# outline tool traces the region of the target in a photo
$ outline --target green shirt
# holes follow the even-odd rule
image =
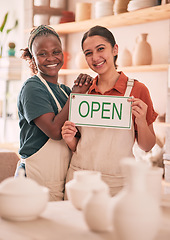
[[[58,109],[54,99],[50,93],[47,88],[36,75],[27,80],[23,85],[19,94],[18,99],[18,113],[19,117],[20,135],[20,147],[19,152],[22,158],[26,158],[30,156],[39,150],[47,141],[50,138],[35,125],[33,120],[38,117],[47,113],[54,112],[56,116],[58,113]],[[63,84],[59,85],[51,83],[47,81],[48,85],[52,90],[55,96],[59,102],[62,108],[63,108],[67,100],[66,96],[60,88],[62,88],[69,96],[71,91],[69,87],[68,87]]]

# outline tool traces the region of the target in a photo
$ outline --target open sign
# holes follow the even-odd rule
[[[131,102],[126,101],[129,97],[110,96],[102,95],[79,94],[75,94],[71,93],[70,98],[69,120],[75,123],[75,125],[80,126],[106,127],[117,128],[125,128],[130,129],[131,127]]]

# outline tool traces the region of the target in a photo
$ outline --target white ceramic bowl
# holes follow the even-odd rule
[[[66,190],[68,198],[68,200],[70,200],[74,207],[78,209],[78,210],[82,210],[86,199],[88,196],[93,190],[100,189],[107,192],[108,193],[109,192],[109,188],[107,184],[101,179],[101,173],[96,171],[92,171],[84,170],[82,171],[75,171],[74,174],[74,178],[70,181],[66,183]]]
[[[141,1],[143,0],[139,1],[133,0],[129,2],[128,7],[128,11],[132,11],[140,9],[145,8],[151,7],[156,5],[156,1],[155,0],[145,1],[147,0]]]
[[[6,219],[21,221],[28,220],[32,220],[38,217],[42,212],[45,208],[49,198],[49,189],[45,187],[39,185],[38,183],[31,179],[27,178],[25,178],[24,173],[24,171],[20,171],[19,175],[20,176],[15,178],[11,177],[6,179],[2,182],[0,184],[0,216]]]
[[[49,196],[48,195],[48,189],[45,187],[41,187],[42,191],[42,192],[37,194],[31,195],[20,194],[18,195],[13,195],[2,193],[0,193],[0,216],[6,219],[18,221],[23,221],[36,219],[43,211],[45,208],[48,201]]]

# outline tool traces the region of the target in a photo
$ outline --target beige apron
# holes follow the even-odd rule
[[[25,159],[21,160],[21,162],[25,162],[26,172],[27,177],[31,178],[37,182],[41,185],[48,187],[50,192],[50,201],[64,200],[63,199],[66,174],[68,169],[69,163],[71,156],[71,152],[67,146],[63,139],[59,140],[55,140],[49,139],[43,147],[37,152],[31,156]],[[58,108],[58,112],[62,111],[61,110],[61,107],[58,101],[54,95],[51,89],[48,85],[46,81],[39,75],[38,76],[45,85],[53,97],[56,103]],[[62,88],[60,88],[64,93],[67,97],[69,96],[64,92]]]
[[[125,177],[121,174],[120,161],[124,158],[133,156],[132,150],[134,143],[135,138],[134,133],[134,127],[132,122],[131,129],[124,129],[126,130],[107,128],[85,127],[80,127],[81,137],[78,143],[76,152],[72,155],[71,163],[68,171],[66,180],[67,182],[73,178],[73,172],[79,170],[94,170],[102,172],[102,178],[109,186],[111,195],[113,196],[121,190],[124,184]],[[133,79],[128,79],[126,91],[124,96],[128,97],[133,87],[134,81]]]

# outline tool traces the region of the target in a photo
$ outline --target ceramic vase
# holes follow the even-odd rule
[[[63,51],[64,62],[62,68],[63,69],[67,69],[68,62],[71,58],[70,54],[67,52]]]
[[[126,159],[123,163],[126,167],[127,173],[127,185],[123,191],[121,192],[116,204],[114,208],[113,226],[115,230],[117,236],[119,240],[153,240],[159,230],[159,226],[161,217],[161,213],[158,201],[154,199],[152,194],[148,191],[147,184],[147,174],[149,166],[143,162],[135,162],[130,159]]]
[[[147,38],[148,34],[146,33],[142,33],[141,35],[137,37],[136,44],[133,55],[133,65],[150,65],[152,62],[152,52],[150,44],[147,42]]]
[[[157,167],[150,167],[150,168],[147,174],[147,183],[148,191],[153,195],[154,199],[158,201],[158,204],[161,204],[161,200],[163,192],[162,178],[163,174],[163,168]]]
[[[122,13],[127,12],[127,8],[129,3],[129,0],[115,0],[114,5],[114,14],[116,15]]]
[[[80,2],[76,3],[75,21],[77,21],[75,22],[82,21],[86,20],[91,19],[91,12],[92,4],[87,2]]]
[[[77,67],[77,68],[82,69],[84,69],[89,68],[89,67],[86,61],[84,53],[81,51],[76,54],[75,63]]]
[[[131,66],[132,64],[132,56],[130,52],[127,48],[124,48],[124,49],[119,56],[118,60],[119,58],[119,65],[122,67]]]
[[[68,198],[68,200],[70,200],[74,207],[78,209],[78,210],[82,210],[86,199],[93,190],[97,190],[99,189],[107,193],[109,193],[109,188],[107,184],[101,179],[101,173],[96,171],[83,170],[81,171],[75,171],[74,174],[73,179],[67,183],[66,184],[66,190]]]
[[[93,190],[90,194],[88,198],[86,200],[84,204],[83,211],[83,215],[88,226],[90,230],[95,231],[107,231],[111,229],[111,211],[111,198],[109,194],[101,189],[97,189],[99,190]]]

